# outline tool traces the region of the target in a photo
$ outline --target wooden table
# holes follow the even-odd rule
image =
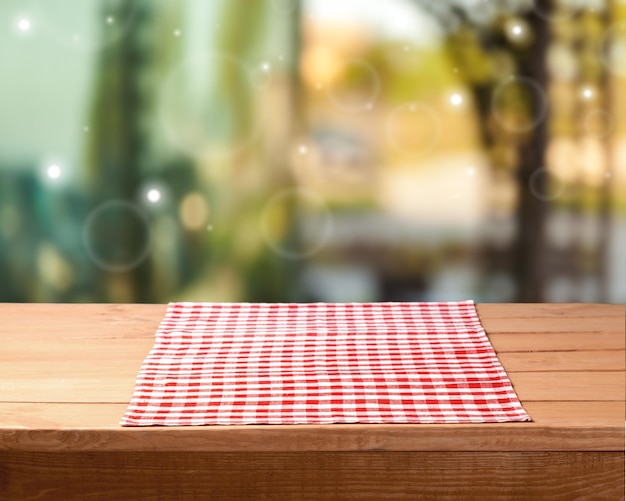
[[[527,500],[624,499],[625,316],[623,306],[584,304],[479,304],[479,316],[533,423],[454,425],[346,425],[246,426],[121,428],[117,425],[131,396],[138,368],[152,345],[155,330],[165,311],[165,305],[86,305],[0,304],[0,500],[142,499],[281,499],[368,499],[455,500],[478,499]]]

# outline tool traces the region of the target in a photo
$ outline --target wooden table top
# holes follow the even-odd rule
[[[0,304],[0,450],[49,451],[471,451],[624,451],[625,406],[625,314],[623,305],[581,304],[478,304],[479,317],[527,412],[534,418],[532,423],[466,424],[369,425],[365,424],[172,427],[122,428],[118,424],[132,395],[135,379],[141,364],[153,344],[154,334],[167,306],[161,305],[59,304]]]

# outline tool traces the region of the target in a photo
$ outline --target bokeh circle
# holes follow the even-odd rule
[[[358,58],[344,60],[338,67],[333,81],[326,86],[327,95],[335,107],[344,112],[353,113],[367,112],[372,110],[379,96],[381,88],[380,77],[374,66],[364,59]]]
[[[262,213],[260,222],[262,235],[269,247],[278,254],[289,259],[304,259],[312,256],[321,250],[327,243],[332,230],[332,217],[323,199],[315,192],[302,188],[288,188],[277,193],[269,200]],[[295,228],[296,238],[290,238],[290,234]],[[295,220],[290,223],[291,216]],[[290,224],[296,225],[291,229]]]
[[[560,182],[550,173],[549,169],[542,167],[533,171],[528,181],[529,188],[534,197],[542,201],[547,202],[555,200],[563,194],[564,190],[564,184]]]
[[[84,246],[87,254],[92,261],[101,268],[113,272],[125,272],[137,267],[148,255],[151,244],[151,237],[149,223],[143,212],[135,205],[124,200],[116,200],[106,201],[95,208],[88,216],[84,224],[82,234]]]
[[[521,76],[510,76],[502,81],[493,91],[491,102],[493,114],[500,125],[507,131],[518,133],[530,131],[547,118],[549,104],[546,93],[539,83],[532,79]]]

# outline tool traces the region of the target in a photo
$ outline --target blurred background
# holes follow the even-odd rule
[[[80,0],[2,0],[0,7],[0,301],[34,302],[299,301],[425,301],[470,299],[480,302],[626,302],[626,52],[626,2],[602,0],[447,0]]]

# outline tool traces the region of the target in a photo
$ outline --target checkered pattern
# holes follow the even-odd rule
[[[322,303],[308,304],[202,303],[170,303],[156,334],[156,342],[141,368],[132,400],[120,424],[124,426],[166,425],[345,423],[461,423],[529,421],[481,325],[473,301],[437,303]]]

